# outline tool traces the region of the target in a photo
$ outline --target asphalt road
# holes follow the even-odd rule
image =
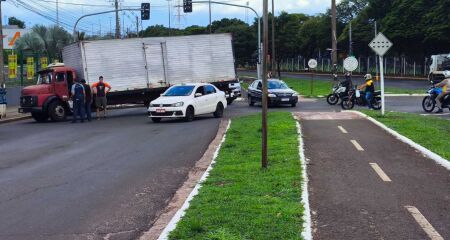
[[[375,125],[364,119],[343,120],[334,117],[343,113],[339,113],[335,116],[331,115],[321,120],[312,120],[305,116],[301,121],[305,144],[305,155],[309,161],[308,168],[310,200],[312,214],[314,239],[407,239],[411,240],[434,239],[450,239],[450,175],[448,170],[438,165],[433,161],[424,157],[413,149],[382,130]],[[351,140],[355,141],[363,150],[358,150],[357,146],[352,144]],[[347,133],[340,130],[339,126],[343,128]]]
[[[425,94],[427,89],[428,89],[430,85],[428,81],[424,80],[399,79],[398,79],[385,78],[385,83],[386,87],[392,87],[406,89],[423,89]],[[282,77],[296,78],[303,79],[311,79],[311,74],[284,73],[282,73]],[[332,81],[331,75],[317,75],[317,73],[314,77],[315,80],[324,81]],[[256,77],[256,71],[238,71],[238,76],[251,76]],[[360,84],[364,81],[362,77],[353,76],[352,80],[354,84]],[[343,79],[343,74],[339,73],[339,79]]]
[[[112,117],[105,120],[82,124],[58,123],[35,123],[31,120],[9,123],[0,125],[0,240],[47,239],[132,239],[149,228],[156,215],[166,204],[186,178],[188,172],[202,155],[216,134],[220,120],[210,117],[200,118],[190,123],[175,121],[154,124],[146,117],[144,108],[112,111]]]

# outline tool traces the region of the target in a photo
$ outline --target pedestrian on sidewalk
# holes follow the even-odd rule
[[[72,123],[76,123],[77,121],[77,117],[79,117],[82,124],[84,122],[85,112],[84,114],[85,104],[85,91],[83,86],[78,80],[72,85],[71,94],[72,92],[73,108],[73,118]]]
[[[367,104],[370,110],[373,110],[372,101],[374,94],[375,91],[373,79],[371,74],[367,74],[364,76],[366,83],[358,87],[358,91],[359,90],[365,89],[365,98],[367,102]]]
[[[81,82],[84,88],[85,92],[85,112],[87,121],[89,121],[90,122],[92,118],[91,115],[92,97],[92,90],[90,86],[90,85],[87,84],[85,79],[82,79]]]
[[[442,113],[443,111],[443,100],[446,95],[450,94],[450,71],[445,71],[444,73],[445,79],[439,83],[434,86],[437,87],[442,87],[443,89],[442,93],[437,96],[436,99],[439,101],[440,105],[438,105],[438,109],[437,113]]]
[[[96,103],[96,107],[97,119],[98,120],[101,118],[106,118],[107,99],[107,95],[111,89],[111,87],[108,83],[104,81],[103,76],[99,76],[99,81],[92,86],[94,90],[96,95],[96,100],[95,98]],[[100,111],[102,112],[102,116],[100,115]]]

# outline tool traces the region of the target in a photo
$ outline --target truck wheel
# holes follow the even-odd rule
[[[50,103],[48,110],[48,112],[52,121],[58,122],[59,121],[63,121],[66,119],[67,115],[67,111],[64,105],[61,101],[54,101]]]
[[[46,122],[48,119],[48,115],[45,113],[33,113],[31,114],[34,120],[38,122]]]
[[[216,107],[216,110],[213,114],[215,118],[222,118],[224,110],[224,107],[222,103],[220,102],[219,102]]]
[[[154,123],[158,123],[161,122],[161,118],[153,117],[151,119]]]
[[[186,122],[190,122],[194,120],[195,115],[195,111],[193,107],[191,106],[189,106],[186,111],[186,115],[184,119]]]

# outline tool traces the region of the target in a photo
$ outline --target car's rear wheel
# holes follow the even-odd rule
[[[48,120],[49,116],[45,113],[33,113],[31,114],[34,120],[38,122],[46,122]]]
[[[161,122],[162,119],[157,117],[153,117],[151,118],[154,123],[157,123]]]
[[[292,107],[296,107],[297,103],[292,103],[291,105]]]
[[[195,111],[193,107],[191,106],[189,106],[186,111],[186,114],[184,119],[186,122],[190,122],[194,120],[195,115]]]
[[[215,118],[221,118],[223,117],[224,107],[222,103],[220,102],[219,102],[216,107],[216,111],[213,114]]]

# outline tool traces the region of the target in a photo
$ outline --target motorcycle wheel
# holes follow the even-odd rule
[[[373,100],[372,105],[375,110],[380,110],[382,108],[381,103],[381,99],[377,97],[376,96]]]
[[[436,103],[434,99],[430,96],[426,96],[423,100],[422,102],[422,106],[425,112],[429,112],[427,113],[433,112],[434,108],[435,110]]]
[[[339,99],[339,97],[335,94],[329,94],[327,97],[327,103],[330,105],[336,105],[338,103]]]
[[[341,103],[341,105],[342,109],[346,110],[350,110],[354,108],[354,103],[355,105],[354,101],[348,98],[344,98]]]

